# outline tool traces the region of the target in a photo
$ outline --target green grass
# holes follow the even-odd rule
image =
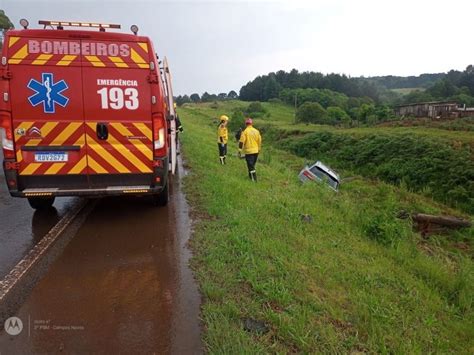
[[[306,133],[320,131],[335,131],[342,133],[361,136],[381,132],[388,132],[399,135],[412,134],[418,136],[436,139],[455,144],[461,143],[470,145],[474,150],[474,132],[471,128],[472,124],[472,118],[466,118],[455,120],[469,129],[469,131],[455,130],[451,130],[449,125],[454,121],[432,121],[424,122],[420,119],[420,125],[388,127],[381,126],[369,127],[344,128],[324,125],[299,123],[295,124],[294,112],[294,108],[285,104],[263,102],[262,104],[269,113],[268,117],[260,118],[255,120],[256,124],[275,127],[283,130]],[[217,108],[212,108],[213,103],[200,104],[198,108],[196,105],[187,104],[185,108],[189,111],[195,111],[205,115],[210,119],[219,117],[222,114],[230,115],[235,108],[246,108],[249,103],[236,100],[219,102]],[[394,121],[395,123],[404,121]]]
[[[389,185],[357,179],[343,185],[339,194],[317,184],[300,185],[296,175],[304,163],[303,159],[271,147],[266,140],[257,167],[259,182],[253,185],[248,179],[244,162],[231,155],[237,151],[230,141],[228,165],[219,166],[213,118],[231,111],[231,107],[221,104],[217,110],[205,105],[189,105],[179,111],[186,132],[181,135],[183,152],[191,173],[185,177],[185,187],[197,221],[192,242],[194,252],[193,265],[203,296],[202,317],[205,327],[204,340],[209,353],[261,353],[274,352],[335,353],[366,352],[405,353],[447,352],[470,353],[474,352],[473,301],[474,269],[470,249],[473,233],[472,229],[447,236],[434,236],[426,240],[413,232],[409,221],[397,219],[396,214],[401,210],[437,213],[459,213],[431,200]],[[265,321],[271,330],[265,334],[250,333],[244,330],[242,320],[247,317]],[[288,114],[288,108],[278,106],[270,118]],[[301,214],[310,214],[314,220],[310,223],[303,222]],[[230,102],[231,106],[246,105],[238,102]]]

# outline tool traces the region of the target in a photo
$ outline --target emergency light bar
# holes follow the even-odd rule
[[[122,25],[118,24],[108,24],[96,23],[82,22],[60,21],[53,21],[41,20],[38,22],[40,25],[49,26],[57,26],[58,28],[62,28],[63,26],[76,27],[89,27],[103,29],[107,28],[116,29],[120,29]]]

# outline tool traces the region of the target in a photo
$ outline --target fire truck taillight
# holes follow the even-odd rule
[[[159,114],[153,116],[153,139],[154,139],[153,143],[155,154],[159,156],[164,155],[164,150],[163,152],[166,142],[166,138],[165,129],[166,129],[164,120],[163,115]]]
[[[4,113],[0,115],[0,142],[3,149],[4,158],[10,159],[15,158],[14,150],[13,135],[12,127],[11,118],[9,114]]]

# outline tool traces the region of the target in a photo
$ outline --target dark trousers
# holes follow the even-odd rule
[[[221,157],[223,157],[227,155],[227,144],[222,143],[218,143],[219,155]]]
[[[246,154],[245,157],[249,173],[250,174],[251,172],[255,172],[255,166],[257,162],[258,157],[258,153],[254,153],[256,154]]]

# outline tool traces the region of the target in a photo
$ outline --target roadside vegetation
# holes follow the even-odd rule
[[[368,177],[377,178],[398,186],[402,186],[408,190],[422,193],[437,200],[470,213],[474,214],[474,170],[473,157],[470,145],[459,143],[452,145],[437,141],[430,137],[422,137],[410,134],[400,135],[393,135],[380,129],[382,132],[363,135],[355,135],[336,133],[327,131],[308,134],[303,137],[293,137],[284,139],[279,143],[282,148],[300,156],[310,159],[315,156],[330,163],[334,167],[350,170]]]
[[[257,166],[260,181],[255,185],[248,180],[244,162],[235,157],[237,150],[230,140],[228,164],[222,167],[218,161],[216,142],[217,117],[222,114],[242,117],[249,108],[249,102],[228,101],[217,104],[186,104],[178,110],[187,131],[180,137],[189,172],[185,179],[185,186],[197,220],[192,245],[194,252],[193,265],[204,298],[202,316],[205,327],[204,339],[210,353],[301,352],[348,353],[355,352],[423,353],[428,352],[472,353],[474,349],[473,304],[474,271],[472,247],[473,228],[424,238],[413,230],[410,220],[397,218],[401,211],[457,215],[468,219],[472,216],[438,203],[425,195],[412,193],[405,182],[397,186],[364,177],[365,173],[344,162],[344,156],[329,149],[302,155],[313,160],[323,156],[338,166],[343,177],[358,176],[343,184],[338,194],[320,184],[300,184],[296,176],[306,161],[291,152],[296,145],[305,140],[313,144],[309,137],[321,131],[331,132],[329,140],[342,140],[341,147],[355,139],[343,131],[355,131],[354,136],[367,137],[364,129],[380,130],[387,134],[392,129],[394,142],[404,135],[399,130],[410,130],[412,139],[423,137],[448,142],[454,132],[438,129],[432,134],[410,127],[356,128],[348,129],[309,124],[295,124],[293,108],[276,102],[263,103],[260,118],[256,119],[256,128],[263,128],[264,147]],[[260,321],[267,327],[260,332],[245,329],[249,319]]]
[[[300,72],[295,69],[288,72],[282,70],[259,76],[241,87],[239,94],[233,90],[228,93],[210,94],[206,92],[201,96],[196,93],[189,95],[181,95],[176,98],[176,102],[180,106],[187,103],[200,103],[213,102],[212,107],[217,108],[220,102],[224,102],[238,98],[248,102],[257,101],[273,103],[285,103],[296,108],[296,118],[301,122],[349,126],[376,125],[395,122],[405,125],[405,121],[412,121],[410,117],[397,117],[394,112],[394,108],[398,105],[435,101],[448,101],[456,103],[460,107],[474,107],[474,65],[468,65],[464,71],[452,70],[446,73],[428,74],[405,77],[388,76],[376,77],[349,77],[343,74],[325,74],[317,72]],[[460,125],[452,124],[451,128],[458,129]]]

